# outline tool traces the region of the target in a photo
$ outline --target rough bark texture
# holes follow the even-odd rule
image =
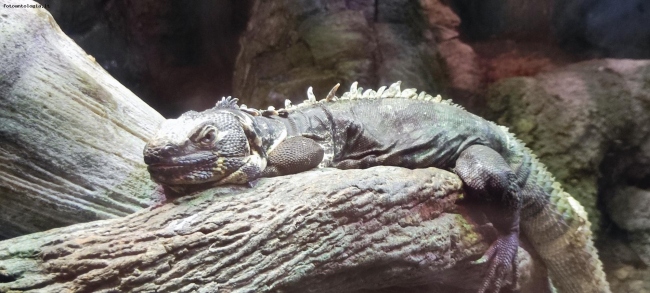
[[[3,8],[0,15],[0,81],[0,195],[0,239],[72,224],[127,215],[149,205],[155,186],[150,182],[141,155],[145,142],[164,118],[112,78],[94,60],[63,34],[46,10],[31,8]],[[0,1],[0,4],[16,4]]]
[[[147,291],[180,292],[364,292],[393,287],[389,292],[398,292],[400,287],[438,288],[446,292],[474,292],[479,285],[486,266],[469,264],[487,249],[491,240],[477,232],[484,229],[454,203],[462,196],[461,181],[454,174],[434,168],[413,170],[394,167],[377,167],[366,170],[344,170],[326,169],[289,176],[261,179],[253,188],[238,186],[214,188],[121,218],[82,224],[24,236],[0,242],[0,290],[33,290],[37,292],[139,292]],[[540,268],[525,251],[519,250],[520,280],[525,289],[541,288],[546,279]]]

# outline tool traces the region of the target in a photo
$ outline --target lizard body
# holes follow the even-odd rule
[[[287,104],[285,109],[276,110],[272,108],[263,111],[236,106],[237,99],[223,98],[215,108],[200,112],[189,112],[176,119],[168,119],[145,148],[144,157],[153,180],[173,189],[195,184],[247,183],[260,177],[284,175],[305,171],[316,167],[361,168],[384,165],[414,168],[434,167],[452,170],[463,180],[469,197],[482,201],[489,207],[488,217],[501,234],[481,259],[491,263],[480,292],[498,292],[503,285],[502,280],[516,275],[516,258],[520,229],[532,243],[548,268],[553,283],[560,292],[609,292],[609,287],[593,244],[586,214],[578,202],[565,192],[533,154],[505,128],[476,116],[449,102],[414,89],[400,90],[400,82],[387,87],[363,92],[354,82],[351,89],[339,98],[334,95],[338,85],[334,87],[325,99],[317,102],[310,89],[307,101],[297,106]]]

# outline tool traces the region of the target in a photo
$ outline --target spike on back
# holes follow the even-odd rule
[[[310,86],[307,91],[308,100],[304,101],[306,102],[311,103],[316,103],[316,98],[313,92],[313,88]]]
[[[376,93],[376,96],[381,97],[383,96],[383,94],[387,87],[385,86],[383,86],[379,88]]]
[[[337,83],[330,91],[327,96],[326,95],[325,101],[329,102],[330,101],[335,101],[339,99],[335,96],[336,92],[340,86],[340,83]]]
[[[351,84],[350,91],[348,91],[352,94],[355,94],[357,92],[358,88],[358,82],[356,81]]]
[[[239,109],[238,104],[237,106],[238,100],[237,98],[233,98],[230,96],[227,97],[222,97],[222,99],[218,102],[216,103],[215,108],[234,109]]]

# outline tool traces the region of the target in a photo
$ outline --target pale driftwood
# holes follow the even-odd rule
[[[368,292],[385,288],[410,287],[431,284],[444,292],[474,292],[487,266],[469,264],[486,250],[490,241],[477,232],[479,228],[455,203],[462,194],[461,181],[454,174],[434,168],[413,170],[394,167],[377,167],[366,170],[344,170],[326,169],[289,176],[261,179],[252,188],[241,186],[215,188],[121,218],[81,224],[28,235],[0,242],[0,290],[34,290],[38,292],[166,292]],[[542,272],[531,279],[531,268],[540,266],[531,263],[528,254],[520,250],[521,283],[527,285],[545,280]],[[396,289],[382,292],[401,292]]]
[[[62,33],[48,12],[43,9],[25,8],[4,8],[0,13],[0,137],[0,239],[72,224],[127,215],[149,205],[155,187],[148,177],[141,155],[146,140],[164,118],[115,80],[69,38]]]

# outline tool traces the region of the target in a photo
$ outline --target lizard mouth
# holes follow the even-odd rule
[[[154,162],[150,160],[147,168],[150,174],[152,180],[158,183],[170,186],[175,185],[187,185],[200,184],[210,182],[217,182],[240,171],[241,168],[250,161],[250,156],[239,157],[237,156],[232,157],[218,156],[212,153],[204,153],[202,154],[194,154],[180,157],[166,158],[164,159],[160,158]]]
[[[219,165],[220,157],[213,154],[194,154],[180,157],[166,158],[160,158],[155,162],[149,162],[147,168],[153,180],[160,183],[198,183],[208,181],[214,177],[214,168]]]
[[[177,169],[181,169],[209,164],[211,164],[217,161],[219,157],[215,155],[211,154],[191,154],[193,155],[181,156],[182,157],[162,158],[158,157],[155,162],[148,162],[148,168],[152,169],[169,170]]]
[[[216,156],[210,156],[212,157],[188,158],[184,157],[180,158],[175,158],[170,160],[154,163],[149,164],[149,167],[165,169],[170,168],[183,168],[187,167],[207,164],[214,163],[219,158]]]

